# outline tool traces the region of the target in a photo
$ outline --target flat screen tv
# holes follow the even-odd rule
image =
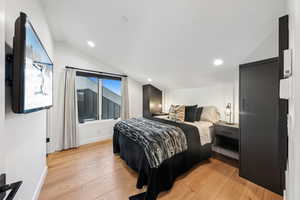
[[[12,81],[12,110],[16,113],[28,113],[52,107],[52,90],[53,82],[52,78],[53,72],[53,63],[47,53],[42,43],[25,13],[20,13],[20,17],[15,21],[15,31],[13,47],[13,58]]]

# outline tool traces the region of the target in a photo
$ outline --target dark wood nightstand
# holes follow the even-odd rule
[[[214,129],[215,137],[213,145],[213,151],[214,151],[221,154],[238,160],[239,158],[239,138],[240,140],[239,125],[237,124],[227,124],[224,122],[219,122],[214,125]]]
[[[167,113],[152,113],[152,115],[153,117],[158,116],[165,116],[169,114]]]

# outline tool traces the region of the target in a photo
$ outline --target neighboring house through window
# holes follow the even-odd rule
[[[77,92],[78,112],[79,123],[84,123],[90,121],[112,119],[116,119],[120,118],[121,104],[121,79],[113,77],[105,76],[101,76],[89,73],[81,72],[77,72],[76,83]]]

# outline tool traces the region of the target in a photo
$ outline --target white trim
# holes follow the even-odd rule
[[[88,138],[80,141],[80,145],[90,144],[91,143],[103,141],[108,139],[112,139],[112,136],[110,135],[106,135],[108,136],[98,137]]]
[[[44,184],[47,174],[48,170],[48,169],[47,165],[44,169],[39,181],[33,196],[32,200],[38,200],[39,198],[40,193]]]
[[[116,119],[104,119],[98,120],[88,121],[83,123],[79,123],[79,127],[82,127],[87,126],[93,124],[99,124],[107,122],[116,122],[120,121],[120,118]]]

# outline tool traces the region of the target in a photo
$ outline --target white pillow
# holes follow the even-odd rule
[[[201,121],[206,121],[214,123],[218,122],[220,119],[220,113],[219,113],[217,108],[213,106],[204,106],[202,112],[201,117]]]

